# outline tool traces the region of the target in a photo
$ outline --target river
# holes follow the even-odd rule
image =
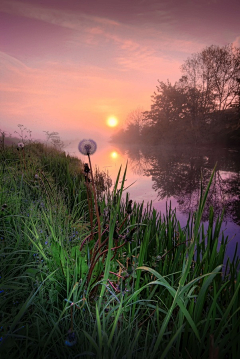
[[[122,175],[128,162],[128,166],[125,187],[131,186],[126,190],[130,195],[131,199],[140,203],[144,201],[145,206],[151,200],[154,208],[164,214],[166,213],[166,204],[176,210],[177,217],[182,226],[186,225],[189,212],[196,211],[199,199],[201,179],[205,189],[215,164],[216,169],[203,217],[203,224],[207,225],[209,210],[209,206],[213,206],[216,220],[217,215],[221,215],[223,208],[224,212],[222,230],[229,239],[226,256],[232,258],[237,244],[240,240],[240,149],[216,148],[204,148],[177,146],[141,146],[137,145],[125,146],[108,143],[100,142],[96,152],[92,157],[92,164],[102,170],[107,171],[114,183],[120,166],[122,166]],[[78,142],[69,145],[65,150],[68,154],[76,156],[84,162],[88,159],[79,153],[77,148]],[[238,255],[240,258],[240,248],[238,248]]]

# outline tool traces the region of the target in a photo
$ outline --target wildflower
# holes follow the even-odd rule
[[[96,142],[90,139],[83,139],[83,140],[79,142],[78,148],[80,153],[82,153],[84,155],[89,155],[87,156],[94,154],[97,148],[97,146]]]
[[[18,145],[18,150],[21,149],[25,148],[24,147],[24,143],[23,142],[19,142]]]

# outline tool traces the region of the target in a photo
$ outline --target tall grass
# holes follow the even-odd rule
[[[186,228],[181,228],[174,210],[170,207],[166,209],[166,214],[157,213],[150,202],[145,208],[143,204],[131,203],[128,195],[124,198],[124,179],[119,186],[121,168],[113,191],[97,197],[101,215],[101,241],[99,245],[96,213],[93,211],[94,235],[92,239],[86,187],[82,173],[82,162],[39,144],[31,144],[25,147],[26,168],[22,163],[15,148],[6,148],[1,152],[0,189],[0,258],[1,262],[0,295],[1,334],[0,351],[1,358],[154,358],[237,358],[240,353],[238,340],[240,332],[240,275],[238,271],[239,260],[236,256],[223,266],[228,239],[221,232],[222,217],[213,222],[213,209],[209,208],[209,226],[206,233],[200,222],[211,181],[199,200],[199,207],[194,216],[190,216]]]

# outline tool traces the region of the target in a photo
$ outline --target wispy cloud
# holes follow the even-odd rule
[[[56,25],[80,31],[90,22],[93,23],[106,26],[119,26],[118,22],[108,19],[102,17],[92,16],[80,12],[76,12],[69,10],[61,10],[54,8],[48,7],[44,7],[37,4],[20,2],[14,1],[3,0],[0,4],[0,11],[20,16],[47,22]]]
[[[146,67],[146,62],[149,61],[149,66],[153,69],[152,65],[157,62],[157,59],[161,60],[171,50],[189,53],[189,51],[194,52],[197,44],[192,41],[186,41],[177,37],[173,37],[169,28],[174,20],[169,10],[162,10],[162,5],[154,2],[151,3],[148,10],[144,13],[146,21],[148,21],[148,15],[153,13],[159,18],[161,25],[156,27],[148,25],[139,27],[139,24],[126,24],[115,21],[111,19],[84,14],[79,11],[77,13],[70,10],[60,10],[49,7],[47,8],[39,5],[14,1],[1,1],[0,10],[10,13],[46,22],[52,24],[70,29],[75,30],[70,39],[64,46],[74,53],[81,50],[82,44],[96,47],[95,51],[104,52],[106,47],[112,46],[111,57],[106,58],[107,64],[116,70],[116,64],[120,71],[129,69],[137,71],[142,70]],[[156,46],[165,50],[159,52]],[[141,11],[137,16],[141,16]]]

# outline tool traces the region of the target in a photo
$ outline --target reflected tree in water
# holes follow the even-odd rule
[[[231,220],[240,225],[240,174],[239,156],[238,152],[234,153],[230,153],[227,149],[211,149],[179,148],[157,146],[152,148],[142,147],[128,147],[127,152],[133,172],[138,175],[151,176],[153,183],[153,188],[157,193],[158,200],[169,200],[173,197],[178,201],[179,209],[183,214],[188,214],[197,210],[200,194],[201,180],[204,189],[206,188],[212,172],[213,168],[217,162],[217,168],[207,201],[206,209],[203,215],[203,220],[208,220],[209,208],[211,205],[214,209],[215,216],[220,215],[224,208],[224,220]]]
[[[148,159],[144,155],[142,151],[139,147],[140,146],[132,146],[127,149],[126,154],[129,159],[129,163],[132,170],[134,174],[139,175],[143,175],[149,169],[151,169],[151,164],[149,164]]]

